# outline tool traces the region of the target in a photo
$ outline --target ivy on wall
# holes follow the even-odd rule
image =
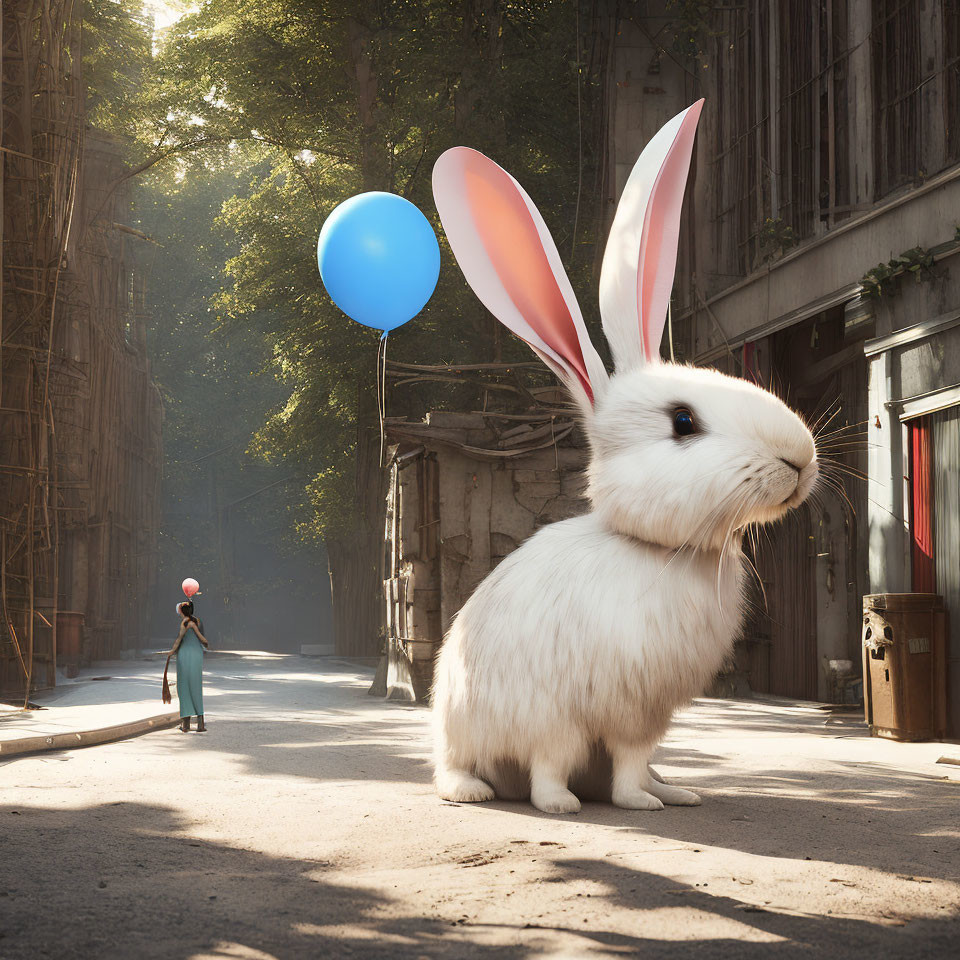
[[[785,251],[799,242],[795,230],[780,217],[775,218],[766,218],[758,232],[760,250],[764,260],[769,260],[783,255]]]
[[[896,292],[896,281],[900,277],[911,273],[917,282],[931,278],[934,264],[934,255],[931,250],[918,246],[905,251],[887,262],[882,262],[867,271],[861,279],[861,284],[864,294],[874,299],[879,299],[885,295],[889,296]]]

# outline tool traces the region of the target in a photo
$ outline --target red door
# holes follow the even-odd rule
[[[925,416],[909,421],[911,488],[911,502],[910,525],[912,553],[912,588],[913,592],[936,593],[935,580],[932,507],[933,503],[932,466],[932,442],[930,416]]]

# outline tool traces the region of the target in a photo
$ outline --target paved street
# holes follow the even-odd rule
[[[703,806],[640,814],[588,803],[578,817],[551,817],[515,802],[463,807],[439,801],[431,790],[426,711],[367,697],[370,671],[331,660],[247,655],[210,660],[205,694],[210,730],[204,735],[167,730],[115,744],[0,761],[0,958],[100,958],[500,957],[711,957],[822,956],[929,957],[953,955],[960,932],[960,769],[934,762],[960,747],[941,744],[900,745],[870,739],[853,719],[790,704],[702,700],[681,717],[659,755],[658,770],[704,795]]]

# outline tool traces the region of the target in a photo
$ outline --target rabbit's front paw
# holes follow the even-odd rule
[[[490,785],[465,771],[447,770],[436,775],[436,785],[439,796],[444,800],[463,803],[488,801],[494,799],[495,794],[493,789]]]
[[[664,804],[669,805],[693,806],[701,804],[701,798],[695,793],[686,789],[670,785],[662,782],[652,784],[651,792]]]
[[[578,813],[581,808],[580,802],[576,796],[568,790],[561,788],[553,788],[551,789],[533,789],[531,793],[531,802],[538,809],[545,813],[558,814]]]
[[[664,808],[663,802],[652,794],[640,789],[615,789],[611,798],[614,805],[625,809],[659,811]]]

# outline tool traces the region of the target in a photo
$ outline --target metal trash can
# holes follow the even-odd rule
[[[873,735],[904,741],[944,738],[946,730],[946,697],[945,618],[942,597],[932,594],[909,593],[864,595],[862,640],[865,718]]]

